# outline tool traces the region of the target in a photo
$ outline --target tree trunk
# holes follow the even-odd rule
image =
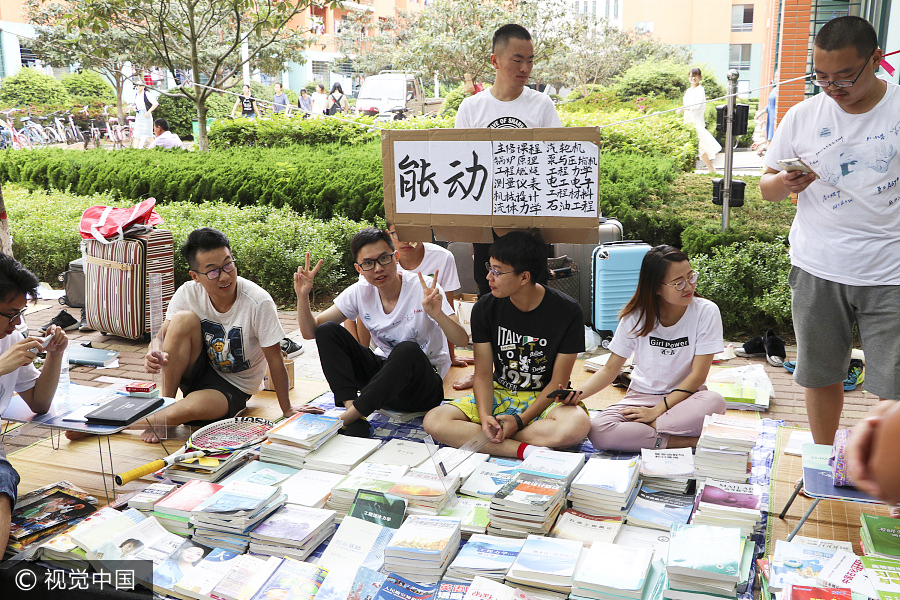
[[[0,186],[0,253],[6,254],[13,257],[12,241],[10,236],[7,216],[4,199],[3,200],[2,186]]]

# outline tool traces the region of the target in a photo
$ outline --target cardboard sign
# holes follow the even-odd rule
[[[599,163],[599,132],[594,127],[542,129],[446,129],[382,132],[382,143],[386,218],[395,225],[399,238],[405,240],[430,240],[432,233],[441,240],[491,243],[495,236],[516,229],[539,228],[546,242],[595,243],[599,242],[597,190]]]

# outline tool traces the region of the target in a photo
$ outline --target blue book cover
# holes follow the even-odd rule
[[[535,574],[544,577],[570,579],[574,576],[578,560],[583,548],[581,541],[556,538],[547,538],[542,536],[530,535],[526,540],[521,551],[510,569],[509,574],[517,578],[523,578],[532,579]]]
[[[253,595],[252,600],[270,600],[275,597],[284,600],[313,600],[325,580],[328,570],[313,564],[295,560],[287,556],[262,587]]]
[[[287,441],[300,442],[317,436],[329,430],[337,427],[340,423],[340,418],[308,413],[297,413],[284,422],[279,424],[270,431],[268,435],[269,439],[278,439]]]
[[[673,524],[687,524],[693,509],[694,496],[690,494],[680,494],[657,490],[643,485],[627,515],[627,522],[668,531]]]
[[[386,579],[386,576],[378,571],[364,567],[360,567],[357,571],[356,576],[351,586],[347,600],[370,600],[375,596]]]
[[[524,539],[509,538],[479,534],[474,534],[461,549],[452,563],[452,567],[462,569],[477,569],[487,571],[507,570],[515,561],[525,543]]]
[[[437,584],[422,584],[413,582],[395,574],[389,574],[373,600],[430,600],[434,595],[437,588]]]

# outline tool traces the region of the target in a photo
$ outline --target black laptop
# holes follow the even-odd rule
[[[164,404],[164,398],[143,398],[128,396],[124,396],[112,400],[99,408],[85,415],[88,424],[96,424],[118,426],[128,425],[138,420]]]

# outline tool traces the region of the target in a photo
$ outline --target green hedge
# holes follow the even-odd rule
[[[220,202],[211,202],[199,206],[188,202],[177,202],[156,207],[165,222],[160,226],[173,232],[176,249],[176,284],[188,280],[187,266],[177,253],[189,232],[198,227],[209,226],[222,230],[229,237],[240,274],[264,287],[280,305],[294,305],[293,274],[309,251],[315,259],[322,258],[325,262],[315,282],[314,293],[331,295],[357,279],[349,252],[349,241],[353,234],[370,223],[352,221],[342,217],[321,221],[301,215],[289,209],[264,206],[240,207]],[[92,205],[130,206],[134,202],[117,200],[108,194],[82,196],[59,192],[30,191],[17,186],[5,186],[4,193],[15,257],[44,281],[55,283],[57,274],[66,270],[69,261],[80,256],[77,228],[83,210]]]
[[[271,115],[261,119],[245,119],[223,120],[216,122],[209,136],[211,149],[220,149],[245,146],[287,147],[299,144],[307,144],[314,145],[336,143],[347,145],[365,144],[379,139],[378,131],[364,122],[356,123],[336,119],[316,118],[304,118],[296,114],[290,118],[279,115]]]
[[[70,96],[63,84],[52,76],[46,75],[32,68],[24,68],[14,75],[4,78],[0,90],[0,106],[12,107],[38,104],[42,103],[64,105],[70,101]]]
[[[26,152],[5,151],[0,162],[0,181],[10,181],[44,189],[70,190],[83,195],[110,192],[116,197],[131,199],[151,196],[164,203],[176,201],[199,203],[222,200],[232,204],[285,206],[312,218],[326,219],[336,216],[369,220],[383,214],[383,194],[380,145],[374,144],[351,147],[333,144],[320,146],[296,146],[290,149],[246,148],[201,153],[137,150],[91,153],[51,149],[43,149]]]

